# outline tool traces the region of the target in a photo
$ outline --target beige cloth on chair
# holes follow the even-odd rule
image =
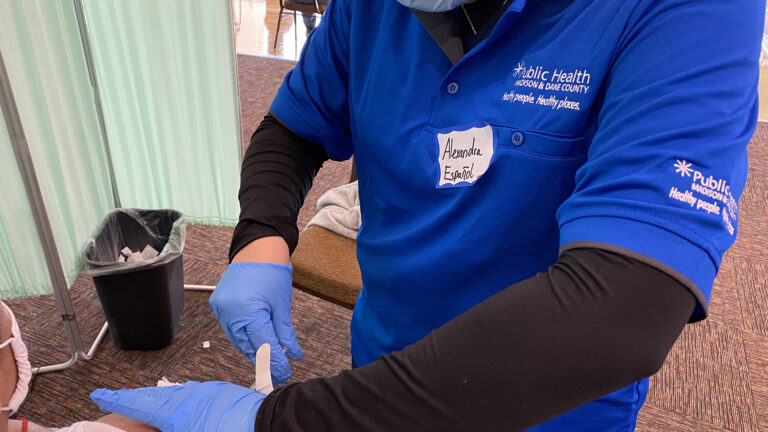
[[[361,218],[359,197],[358,190],[358,182],[356,181],[351,183],[329,190],[320,197],[317,203],[318,212],[310,221],[307,225],[308,228],[313,225],[317,225],[335,233],[354,240],[361,225]]]

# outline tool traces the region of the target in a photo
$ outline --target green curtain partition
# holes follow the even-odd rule
[[[106,127],[121,201],[124,207],[159,208],[167,207],[181,210],[192,223],[234,225],[238,215],[237,191],[239,182],[240,146],[239,112],[233,39],[233,25],[229,0],[84,0],[84,6],[103,103]]]
[[[238,215],[237,190],[239,181],[240,137],[236,70],[229,0],[83,0],[109,145],[122,207],[173,208],[182,211],[194,223],[234,225]],[[106,151],[73,0],[0,0],[0,47],[32,157],[67,282],[70,286],[80,269],[79,253],[107,213],[114,208]],[[53,292],[43,254],[4,122],[0,121],[0,292],[0,299],[35,295]]]
[[[0,182],[3,186],[0,201],[0,298],[5,298],[46,293],[50,292],[50,283],[42,250],[33,219],[11,145],[10,137],[0,114]]]
[[[75,13],[71,2],[42,0],[0,0],[0,46],[44,200],[67,283],[71,284],[79,272],[79,253],[103,217],[112,207],[113,199],[105,154]],[[3,202],[0,206],[0,259],[3,275],[0,279],[0,297],[5,298],[34,295],[53,292],[36,229],[11,148],[6,126],[3,121],[0,125],[0,172]]]

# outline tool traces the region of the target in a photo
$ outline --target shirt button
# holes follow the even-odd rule
[[[451,95],[455,95],[459,90],[459,86],[457,82],[452,82],[447,85],[447,92]]]
[[[523,144],[525,138],[523,133],[519,131],[517,131],[512,134],[512,142],[515,146],[519,146]]]

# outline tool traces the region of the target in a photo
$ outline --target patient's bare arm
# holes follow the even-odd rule
[[[143,423],[117,414],[109,414],[97,420],[96,422],[110,425],[126,432],[158,432],[158,430]],[[29,422],[28,427],[28,432],[52,432],[52,429]],[[10,420],[8,432],[22,432],[22,422],[17,420]]]
[[[98,419],[97,422],[108,424],[128,432],[160,432],[159,430],[146,424],[118,414],[109,414]]]

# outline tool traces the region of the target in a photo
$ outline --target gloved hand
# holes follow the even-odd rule
[[[289,265],[262,263],[232,263],[223,275],[209,300],[209,304],[219,320],[231,343],[254,363],[257,348],[266,342],[271,345],[270,365],[273,384],[277,385],[287,380],[291,375],[290,366],[283,349],[293,359],[303,358],[303,352],[298,344],[295,331],[291,322],[292,274],[293,267]]]
[[[104,413],[114,412],[148,424],[165,432],[206,432],[210,431],[253,432],[256,416],[259,408],[266,395],[227,382],[199,382],[191,381],[182,385],[163,387],[153,387],[113,391],[105,389],[96,389],[89,395]]]

